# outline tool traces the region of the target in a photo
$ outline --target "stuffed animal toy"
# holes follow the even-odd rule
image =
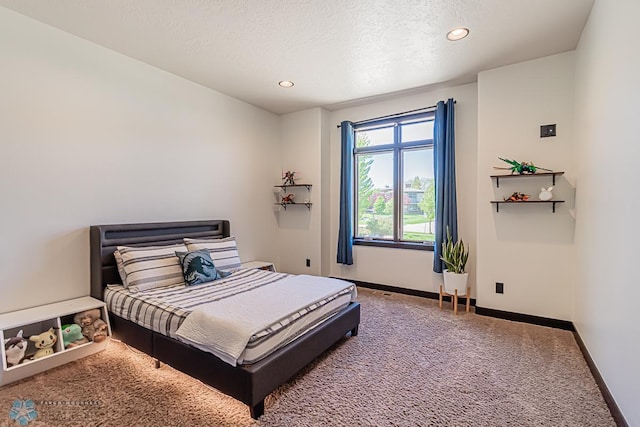
[[[94,342],[101,342],[105,340],[108,336],[108,329],[107,324],[103,321],[99,319],[98,321],[94,322],[94,327],[95,329],[93,337]]]
[[[7,367],[16,366],[24,360],[28,342],[23,336],[23,332],[21,329],[15,337],[9,338],[4,340],[5,352],[7,363]]]
[[[37,349],[38,349],[32,358],[34,360],[53,354],[55,351],[53,347],[57,341],[57,336],[52,326],[48,331],[43,332],[38,335],[34,335],[30,336],[29,340],[34,342]]]
[[[89,341],[82,334],[82,329],[79,325],[75,324],[68,324],[62,326],[62,334],[64,346],[66,348],[71,348]]]
[[[100,309],[92,309],[76,314],[74,317],[74,322],[80,326],[82,330],[82,335],[90,341],[97,342],[103,342],[107,337],[107,325],[100,317]]]

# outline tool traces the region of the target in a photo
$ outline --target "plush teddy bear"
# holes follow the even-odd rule
[[[63,341],[65,348],[71,348],[84,343],[88,343],[88,339],[82,335],[82,328],[77,324],[68,324],[62,326],[62,333]]]
[[[55,351],[53,347],[57,341],[57,336],[52,326],[48,331],[43,332],[38,335],[34,335],[30,336],[29,340],[34,342],[37,349],[36,353],[33,355],[32,360],[35,360],[49,355],[54,354]]]
[[[107,324],[100,317],[100,309],[92,309],[76,314],[74,317],[74,322],[79,325],[83,336],[90,341],[97,342],[102,342],[107,338],[108,332]]]
[[[9,338],[4,340],[5,352],[7,363],[7,368],[18,364],[22,362],[25,357],[25,355],[27,348],[27,340],[23,336],[23,332],[21,329],[15,337]]]

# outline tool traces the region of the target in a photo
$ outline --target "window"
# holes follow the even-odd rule
[[[433,128],[434,112],[429,112],[355,125],[354,173],[355,177],[354,220],[354,244],[392,245],[399,247],[416,247],[416,244],[432,247],[435,239],[434,233],[435,207],[435,188],[433,166]]]

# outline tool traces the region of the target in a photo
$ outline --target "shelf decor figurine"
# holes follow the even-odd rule
[[[282,179],[284,180],[283,185],[295,185],[295,171],[286,171],[283,175]]]
[[[525,174],[535,174],[538,170],[542,170],[552,172],[552,170],[536,166],[531,162],[519,162],[515,160],[511,160],[498,157],[501,160],[511,165],[511,167],[494,167],[495,169],[510,170],[512,175],[516,173],[520,175]]]
[[[293,198],[294,200],[294,194],[289,194],[287,195],[282,197],[282,203],[285,204],[292,204],[294,203]]]
[[[538,196],[539,200],[544,201],[552,200],[553,194],[552,195],[553,186],[547,188],[541,187],[541,191]]]
[[[518,192],[514,192],[511,196],[505,198],[504,200],[507,202],[520,202],[527,201],[530,197],[530,196],[523,193]]]

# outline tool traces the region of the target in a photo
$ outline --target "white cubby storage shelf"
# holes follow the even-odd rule
[[[105,349],[111,337],[111,331],[105,303],[99,300],[87,296],[12,312],[0,314],[0,338],[3,345],[0,347],[2,368],[0,372],[0,386],[28,377],[61,365],[98,352]],[[107,323],[108,338],[100,343],[90,342],[66,349],[64,347],[62,336],[62,325],[73,323],[74,315],[83,311],[96,308],[100,309],[102,320]],[[56,330],[57,338],[53,354],[31,361],[25,360],[20,364],[9,367],[6,358],[4,340],[16,336],[21,329],[28,345],[26,355],[34,354],[36,350],[33,342],[29,340],[30,336],[40,334],[52,327]]]

